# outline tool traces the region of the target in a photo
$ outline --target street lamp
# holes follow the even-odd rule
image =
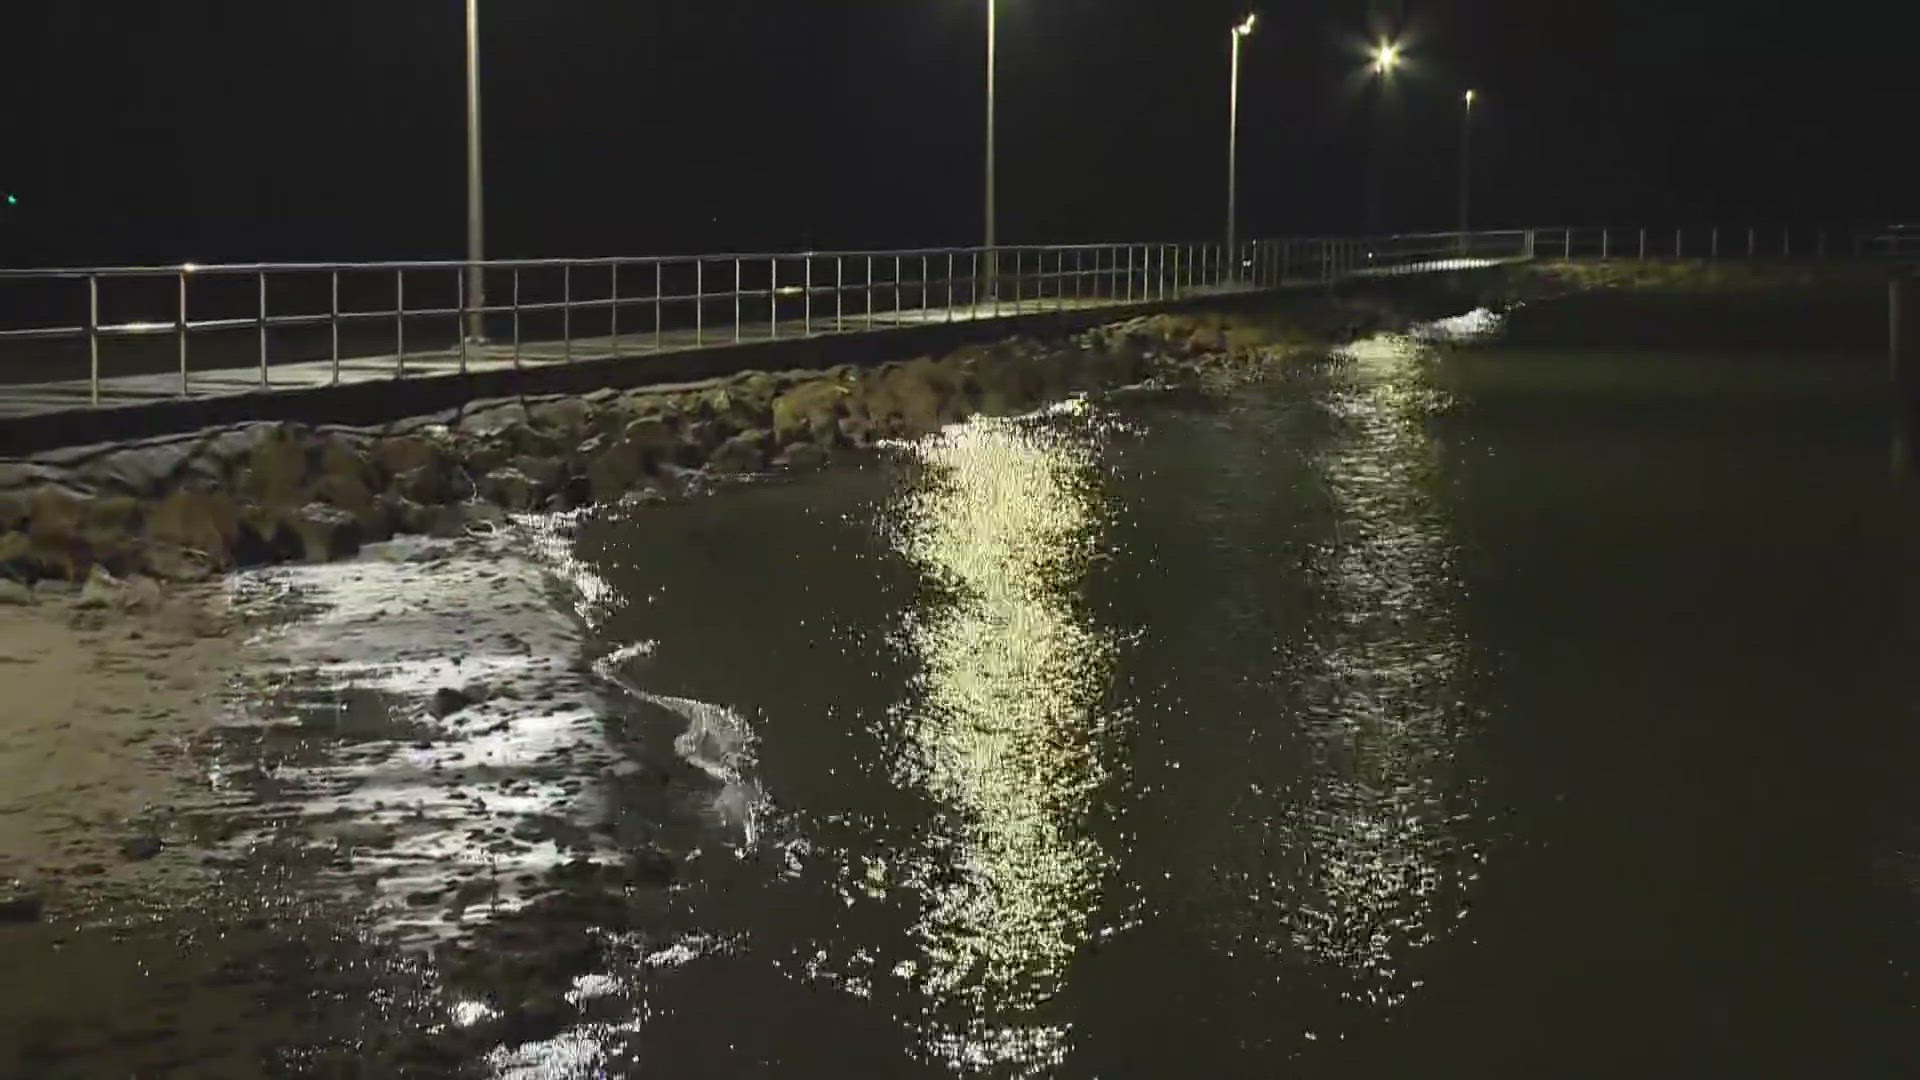
[[[986,265],[989,296],[997,294],[997,266],[996,243],[996,115],[995,102],[996,80],[997,12],[998,0],[988,0],[987,60],[986,150],[985,155],[985,233]]]
[[[1463,96],[1464,104],[1462,118],[1459,171],[1459,227],[1463,251],[1466,245],[1469,226],[1470,191],[1471,174],[1470,167],[1471,124],[1476,94],[1475,89],[1467,89]]]
[[[1375,73],[1389,77],[1402,61],[1402,45],[1383,39],[1372,50],[1372,66]]]
[[[482,264],[484,257],[483,208],[478,50],[478,27],[477,0],[466,0],[467,45],[466,54],[468,155],[468,246],[467,293],[468,321],[466,337],[471,342],[485,342],[483,314],[485,291]]]
[[[1382,152],[1380,127],[1385,123],[1384,99],[1388,84],[1397,68],[1404,62],[1404,49],[1402,43],[1382,37],[1370,50],[1369,72],[1378,77],[1374,87],[1374,116],[1369,135],[1371,160],[1367,175],[1366,194],[1367,231],[1371,234],[1380,230],[1383,173],[1379,157]]]
[[[1243,22],[1235,26],[1231,32],[1230,118],[1227,221],[1225,258],[1231,263],[1230,275],[1237,275],[1240,269],[1240,258],[1237,245],[1237,144],[1241,48],[1243,40],[1254,32],[1258,13],[1250,13]]]

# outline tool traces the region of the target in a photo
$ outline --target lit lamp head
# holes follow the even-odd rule
[[[1476,90],[1470,89],[1464,93],[1464,100],[1467,107],[1471,108],[1475,101],[1476,97]]]
[[[1257,21],[1257,13],[1249,13],[1245,20],[1234,28],[1235,37],[1248,37],[1254,32]]]
[[[1384,76],[1389,75],[1399,66],[1402,60],[1402,47],[1397,43],[1383,40],[1374,49],[1372,53],[1373,62],[1372,66],[1375,72]]]

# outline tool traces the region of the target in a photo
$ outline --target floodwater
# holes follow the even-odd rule
[[[242,603],[282,609],[202,766],[233,769],[235,733],[290,740],[270,778],[220,789],[247,809],[222,851],[268,833],[330,842],[324,866],[281,871],[270,890],[315,897],[300,969],[352,969],[303,1003],[239,994],[275,1020],[270,1071],[339,1075],[356,1059],[499,1077],[663,1076],[1910,1075],[1920,1063],[1920,795],[1920,509],[1912,482],[1892,475],[1878,369],[1848,356],[1556,350],[1502,341],[1485,315],[1355,344],[1333,362],[1214,397],[1139,389],[1008,420],[978,420],[856,466],[565,521],[522,521],[482,552],[267,573],[239,583]],[[418,943],[514,928],[556,872],[630,862],[637,850],[673,868],[671,886],[620,877],[533,973],[448,976]],[[477,680],[489,685],[479,714],[422,715],[425,694]],[[446,1039],[432,1068],[366,1033],[383,1026]],[[540,934],[486,938],[542,952]],[[205,1075],[172,1043],[178,1075]]]

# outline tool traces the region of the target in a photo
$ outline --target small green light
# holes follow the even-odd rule
[[[16,195],[9,193],[6,197],[6,201],[8,206],[18,206],[18,198]]]

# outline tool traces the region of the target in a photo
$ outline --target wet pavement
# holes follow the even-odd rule
[[[1560,351],[1501,345],[1485,314],[1366,342],[1276,380],[1206,395],[1139,388],[1014,419],[980,419],[858,465],[571,517],[519,519],[467,541],[391,545],[356,563],[248,572],[212,602],[239,622],[201,711],[173,719],[151,755],[172,786],[113,825],[161,846],[82,875],[56,849],[27,869],[52,880],[45,919],[0,927],[0,1075],[784,1076],[1895,1075],[1911,1072],[1920,899],[1914,647],[1920,640],[1920,519],[1911,487],[1888,476],[1885,415],[1869,365],[1835,358]]]

